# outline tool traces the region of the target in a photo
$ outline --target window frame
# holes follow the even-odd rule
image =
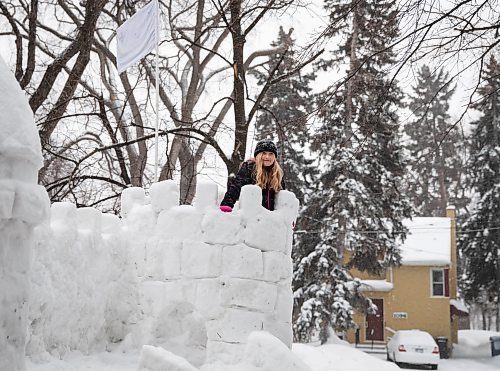
[[[430,296],[434,298],[449,298],[449,268],[441,267],[434,267],[430,269],[430,290],[431,294]],[[439,295],[435,294],[434,289],[434,285],[436,284],[441,284],[442,286],[442,294]],[[442,281],[434,281],[434,272],[436,271],[440,271],[442,275]]]

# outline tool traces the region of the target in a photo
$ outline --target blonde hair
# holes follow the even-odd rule
[[[256,185],[262,188],[268,188],[272,189],[276,192],[280,191],[282,188],[283,171],[277,161],[276,159],[272,165],[269,170],[265,167],[262,157],[262,153],[258,153],[255,159],[255,165],[254,170],[256,181]]]

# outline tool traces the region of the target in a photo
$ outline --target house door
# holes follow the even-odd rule
[[[377,305],[377,312],[374,314],[370,314],[366,316],[366,340],[383,341],[384,339],[384,324],[383,303],[383,299],[372,299],[373,304]]]

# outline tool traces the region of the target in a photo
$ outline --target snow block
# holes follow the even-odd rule
[[[167,241],[154,236],[147,241],[146,248],[146,274],[151,278],[159,280],[173,279],[181,277],[181,257],[182,243],[179,241]]]
[[[41,146],[37,128],[34,122],[33,113],[29,105],[26,94],[21,89],[18,82],[2,58],[0,58],[0,85],[3,89],[0,93],[0,158],[3,159],[22,159],[28,160],[33,166],[32,168],[23,168],[27,173],[31,172],[31,176],[35,176],[33,183],[36,183],[37,170],[43,165],[43,158],[41,154]]]
[[[146,240],[149,235],[152,234],[156,220],[155,214],[151,205],[139,205],[137,204],[128,212],[127,217],[123,220],[128,232],[131,233],[131,237],[135,240]]]
[[[221,295],[222,281],[217,278],[213,279],[202,279],[196,281],[196,298],[194,303],[196,308],[199,312],[206,320],[215,319],[221,316],[224,309],[221,305]]]
[[[299,206],[299,201],[292,192],[286,190],[282,190],[276,194],[275,207],[275,211],[283,216],[290,224],[295,221],[298,214]]]
[[[243,241],[249,246],[265,251],[276,251],[285,252],[287,239],[286,236],[288,229],[291,229],[291,225],[287,225],[279,215],[262,208],[261,212],[255,217],[248,220],[243,233]]]
[[[143,206],[145,203],[145,192],[143,188],[137,187],[131,187],[123,190],[121,196],[121,216],[126,218],[134,206],[138,205],[139,206]]]
[[[266,210],[262,206],[262,190],[259,186],[255,185],[246,185],[241,188],[239,203],[240,208],[245,215],[250,218],[256,217],[262,210]]]
[[[6,182],[0,181],[0,219],[12,219],[12,213],[15,197],[15,193],[13,189],[7,189]]]
[[[182,246],[181,261],[181,272],[183,276],[190,278],[211,278],[220,276],[221,272],[221,265],[222,247],[220,246],[209,245],[201,242],[185,241]]]
[[[101,225],[101,212],[95,208],[89,207],[84,207],[82,208],[78,208],[76,211],[78,226],[79,229],[88,230],[92,231],[92,233],[97,234],[101,234],[102,230]]]
[[[179,189],[174,180],[167,180],[151,184],[150,193],[150,202],[155,212],[159,213],[164,210],[167,210],[173,207],[178,206],[180,197]]]
[[[287,323],[292,323],[293,299],[293,292],[291,286],[291,280],[284,283],[279,283],[277,291],[277,297],[276,304],[274,310],[278,322]]]
[[[202,221],[201,227],[203,235],[202,240],[209,244],[234,245],[240,242],[242,226],[241,225],[241,215],[235,212],[229,213],[222,212],[219,210],[207,212]]]
[[[262,253],[263,258],[264,270],[263,279],[266,281],[277,282],[283,279],[291,277],[292,271],[292,262],[290,257],[280,252],[272,251]]]
[[[198,181],[196,192],[195,205],[196,209],[200,212],[203,212],[207,210],[212,210],[218,208],[217,202],[218,194],[218,189],[217,184],[210,182]]]
[[[154,317],[158,317],[164,306],[166,301],[165,297],[167,291],[169,291],[169,300],[175,297],[177,300],[182,301],[183,297],[181,290],[171,290],[167,290],[167,286],[166,283],[157,281],[145,281],[140,284],[140,302],[141,308],[145,315]],[[173,295],[172,291],[174,291]]]
[[[67,202],[56,202],[51,205],[50,215],[51,227],[52,229],[57,228],[57,229],[62,228],[66,229],[68,228],[72,229],[76,229],[77,224],[76,207],[74,204]]]
[[[0,225],[0,282],[2,278],[2,273],[18,276],[19,275],[18,279],[24,281],[23,275],[29,271],[32,252],[30,248],[26,248],[32,243],[32,231],[29,225],[23,224],[22,221],[10,219],[2,222]]]
[[[194,207],[187,205],[182,205],[160,212],[156,226],[155,234],[165,239],[172,240],[193,240],[200,241],[202,236],[201,229],[201,222],[203,215],[197,211]]]
[[[139,365],[139,371],[197,371],[199,370],[189,363],[186,359],[176,355],[162,348],[149,345],[145,345],[142,347]]]
[[[274,315],[269,315],[265,317],[263,328],[266,331],[272,334],[282,342],[286,346],[291,349],[293,341],[293,333],[292,326],[291,322],[280,322],[278,316]]]
[[[222,281],[222,293],[221,291],[223,305],[227,307],[234,307],[245,308],[261,312],[272,312],[274,309],[277,296],[277,289],[275,285],[261,281],[233,278],[223,278]]]
[[[260,250],[249,247],[243,244],[232,246],[225,246],[222,255],[222,260],[223,274],[231,277],[240,278],[258,279],[262,278],[264,271],[264,265],[262,253]]]
[[[245,343],[247,338],[251,332],[260,330],[263,328],[265,320],[265,314],[237,309],[227,309],[223,317],[219,319],[206,322],[207,326],[208,341],[219,341],[233,343]]]
[[[27,324],[27,303],[29,283],[25,275],[4,264],[7,260],[0,260],[0,301],[3,305],[0,305],[0,370],[18,371],[25,370],[24,365],[24,348]],[[28,250],[26,244],[15,246],[15,250]],[[2,245],[2,249],[6,247],[9,250],[14,250],[14,246]],[[0,232],[5,233],[5,231],[0,229]],[[20,254],[25,255],[26,251]]]
[[[47,192],[43,186],[42,186],[21,182],[16,183],[16,194],[13,207],[12,217],[26,222],[33,225],[37,225],[48,219],[50,214],[50,201]]]
[[[221,341],[213,341],[209,340],[207,343],[207,350],[206,363],[214,363],[218,362],[227,365],[227,364],[231,365],[240,362],[245,352],[246,344],[242,343],[229,343]]]
[[[118,235],[121,231],[121,223],[119,218],[117,215],[106,213],[102,213],[101,216],[101,229],[103,234],[109,234]]]

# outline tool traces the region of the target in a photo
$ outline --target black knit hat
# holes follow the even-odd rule
[[[254,157],[256,157],[259,153],[264,152],[271,152],[275,154],[276,157],[277,155],[277,148],[273,141],[269,139],[265,139],[260,141],[259,141],[256,146],[254,153]]]

